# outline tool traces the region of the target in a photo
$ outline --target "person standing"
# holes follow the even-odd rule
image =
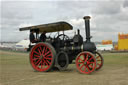
[[[39,42],[38,41],[35,37],[34,34],[34,30],[32,30],[34,29],[30,30],[30,33],[29,38],[30,42],[35,43]]]
[[[41,42],[45,42],[46,40],[46,32],[43,32],[40,36],[40,40]]]

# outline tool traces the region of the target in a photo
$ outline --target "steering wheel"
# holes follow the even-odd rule
[[[57,39],[59,39],[63,41],[69,40],[69,37],[68,36],[64,34],[61,34],[57,36]]]

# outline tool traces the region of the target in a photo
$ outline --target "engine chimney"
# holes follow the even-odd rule
[[[90,42],[91,37],[90,34],[90,21],[89,21],[91,17],[90,16],[86,16],[82,18],[85,20],[85,26],[86,38],[86,42]]]

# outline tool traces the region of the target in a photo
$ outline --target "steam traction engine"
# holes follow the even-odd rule
[[[90,23],[89,25],[90,16],[86,16],[83,18],[85,21],[85,27],[86,37],[86,41],[83,41],[83,37],[80,35],[80,31],[78,30],[76,35],[71,39],[66,35],[64,33],[65,30],[72,30],[73,28],[69,23],[65,22],[61,22],[46,24],[34,26],[22,28],[20,28],[20,31],[27,30],[34,30],[34,31],[36,34],[36,38],[38,38],[38,35],[43,32],[49,33],[56,32],[57,32],[58,35],[53,37],[51,37],[49,36],[46,40],[46,42],[39,42],[34,45],[30,44],[29,47],[30,50],[31,48],[30,55],[30,62],[34,70],[43,72],[50,71],[53,67],[57,67],[60,70],[65,70],[68,66],[68,65],[72,63],[73,60],[75,60],[75,63],[77,68],[80,73],[89,74],[100,69],[103,65],[103,57],[96,51],[96,47],[94,43],[92,41],[91,43],[90,28]],[[61,34],[59,34],[59,31],[63,31],[63,33]]]

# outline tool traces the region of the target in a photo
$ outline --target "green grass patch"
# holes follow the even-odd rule
[[[124,65],[128,66],[128,53],[105,53],[103,54],[104,60],[104,64],[109,64],[109,65],[113,64],[118,65]]]
[[[34,72],[29,62],[29,53],[25,53],[8,51],[1,51],[0,49],[0,85],[64,85],[62,84],[67,85],[128,85],[128,77],[127,79],[128,71],[128,53],[103,53],[102,55],[104,58],[104,66],[97,72],[93,72],[95,73],[91,75],[87,75],[81,74],[78,72],[77,73],[76,66],[73,64],[69,65],[69,66],[66,71],[62,71],[42,72]]]

